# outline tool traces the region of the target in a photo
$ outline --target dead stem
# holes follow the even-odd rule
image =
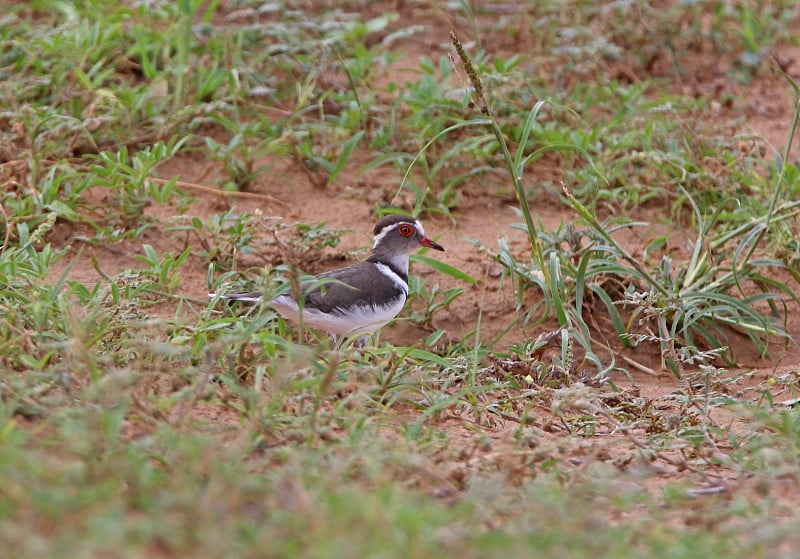
[[[175,181],[175,185],[181,188],[186,188],[203,192],[222,197],[228,196],[232,197],[259,200],[275,203],[287,208],[290,207],[288,203],[270,195],[238,191],[226,191],[203,185],[182,181]],[[165,184],[170,181],[163,179],[150,177],[147,179],[160,184]]]

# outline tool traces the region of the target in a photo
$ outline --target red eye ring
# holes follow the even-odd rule
[[[412,236],[414,232],[414,228],[407,224],[401,224],[397,229],[397,230],[401,236],[408,237]]]

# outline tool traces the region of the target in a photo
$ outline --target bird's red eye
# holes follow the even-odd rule
[[[405,224],[398,226],[398,231],[401,235],[405,237],[409,237],[414,233],[414,229],[409,225]]]

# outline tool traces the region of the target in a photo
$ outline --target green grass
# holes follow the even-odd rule
[[[749,370],[725,371],[744,354],[762,356],[766,366],[797,345],[790,315],[796,302],[799,168],[787,145],[776,155],[741,128],[742,106],[736,99],[686,96],[670,84],[691,82],[694,58],[732,61],[725,78],[745,91],[796,38],[798,9],[790,2],[692,2],[665,9],[646,3],[569,5],[558,2],[385,5],[381,14],[362,17],[354,2],[301,11],[290,3],[224,2],[128,3],[41,1],[5,4],[0,24],[0,543],[6,557],[480,557],[537,554],[543,557],[765,557],[794,548],[800,436],[797,409],[778,403],[798,397],[796,363],[763,376]],[[258,190],[267,175],[289,189],[298,175],[320,189],[374,202],[379,213],[399,201],[424,218],[443,213],[457,228],[472,199],[513,200],[528,245],[519,251],[506,239],[478,244],[480,265],[469,270],[417,254],[411,262],[435,273],[411,279],[411,302],[401,317],[420,332],[414,346],[334,347],[325,336],[292,330],[267,307],[229,305],[188,294],[257,288],[276,293],[337,245],[345,230],[283,218],[291,212]],[[499,329],[515,338],[506,346],[487,333],[488,309],[480,301],[472,331],[458,340],[436,326],[438,317],[462,304],[470,290],[481,293],[510,286],[518,313]],[[625,381],[650,372],[629,348],[660,357],[676,378],[654,396]],[[431,48],[404,74],[386,74],[416,40],[447,45],[450,58]],[[202,184],[160,173],[175,161],[210,164]],[[544,201],[562,207],[564,222],[545,228],[534,210]],[[435,14],[452,18],[457,48],[448,31],[416,27]],[[372,178],[395,176],[384,193],[369,189]],[[797,107],[798,87],[788,78],[785,86]],[[645,231],[643,245],[631,246],[632,231]],[[291,160],[294,179],[275,172]],[[522,326],[541,334],[532,339],[517,335]]]

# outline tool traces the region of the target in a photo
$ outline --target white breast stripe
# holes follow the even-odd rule
[[[380,262],[375,262],[374,264],[378,271],[386,276],[391,279],[395,286],[403,292],[406,298],[408,295],[408,286],[406,282],[396,273],[387,265]]]

